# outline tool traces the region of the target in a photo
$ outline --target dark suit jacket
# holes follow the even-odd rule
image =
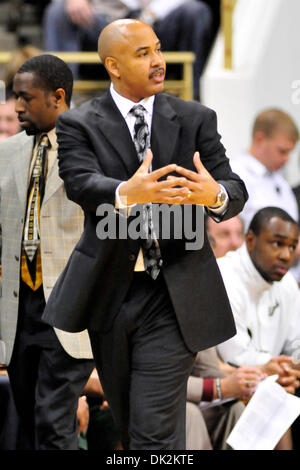
[[[66,331],[78,331],[87,328],[104,332],[109,330],[131,284],[137,255],[140,247],[140,240],[124,239],[113,239],[99,240],[96,235],[96,227],[99,220],[95,213],[99,204],[108,203],[114,205],[116,189],[120,182],[128,180],[139,167],[137,156],[127,125],[108,91],[103,97],[93,99],[77,108],[64,113],[58,118],[57,131],[59,146],[59,172],[65,184],[68,197],[82,206],[85,212],[85,227],[84,232],[73,253],[66,268],[60,277],[47,304],[44,320]],[[185,251],[185,240],[159,240],[164,264],[162,270],[180,327],[187,346],[193,351],[204,349],[224,341],[235,334],[234,322],[223,282],[206,235],[203,248],[195,251]],[[184,167],[194,170],[192,158],[195,151],[199,150],[203,163],[212,176],[226,187],[230,200],[224,219],[230,218],[241,211],[247,198],[247,192],[242,181],[232,172],[216,127],[216,116],[213,111],[195,102],[189,102],[164,94],[158,94],[155,99],[151,137],[151,147],[154,155],[153,169],[175,162]]]

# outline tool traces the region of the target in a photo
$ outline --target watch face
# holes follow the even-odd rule
[[[221,189],[217,196],[216,202],[215,203],[213,207],[216,208],[220,207],[226,199],[226,192],[221,186]]]
[[[224,201],[226,197],[226,196],[225,192],[221,189],[221,190],[217,196],[217,199],[216,206],[221,206]]]

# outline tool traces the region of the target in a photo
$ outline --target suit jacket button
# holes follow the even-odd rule
[[[13,291],[13,293],[14,297],[18,297],[18,295],[17,291]]]
[[[132,261],[133,261],[137,258],[136,257],[134,254],[130,254],[129,256],[129,260]]]

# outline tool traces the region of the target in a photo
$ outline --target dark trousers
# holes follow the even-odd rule
[[[73,450],[78,449],[77,422],[76,413],[79,398],[95,364],[92,360],[80,359],[74,359],[65,352],[57,338],[53,328],[43,323],[41,319],[45,304],[42,286],[35,292],[21,282],[20,290],[19,319],[12,359],[8,367],[8,372],[11,385],[22,428],[22,449],[49,449]]]
[[[19,418],[16,409],[13,397],[9,380],[7,376],[3,375],[4,376],[0,376],[0,450],[17,450],[18,446],[19,432]]]
[[[133,283],[111,330],[106,335],[95,332],[89,332],[96,365],[105,394],[120,432],[124,449],[141,450],[164,450],[185,449],[186,383],[193,364],[194,354],[188,350],[182,338],[162,274],[155,282],[146,273],[135,273]]]

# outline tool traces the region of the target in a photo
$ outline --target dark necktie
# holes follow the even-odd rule
[[[158,242],[154,231],[152,215],[152,203],[143,204],[143,230],[144,232],[142,246],[145,268],[147,273],[154,279],[156,279],[160,271],[162,264],[161,254]],[[142,163],[145,157],[147,149],[150,148],[150,137],[149,128],[145,118],[145,108],[141,105],[137,105],[132,108],[130,112],[134,115],[136,119],[134,127],[134,135],[133,140],[140,163]]]
[[[42,134],[38,147],[36,160],[33,167],[28,192],[28,197],[26,217],[23,240],[22,261],[22,267],[21,269],[22,279],[31,289],[36,290],[42,283],[41,261],[40,252],[40,210],[45,190],[45,177],[47,152],[49,145],[49,140],[47,134]]]

